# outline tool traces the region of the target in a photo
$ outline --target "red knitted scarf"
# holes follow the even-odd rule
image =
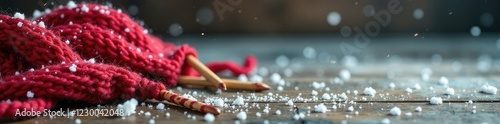
[[[120,11],[105,6],[94,4],[80,4],[75,7],[60,7],[31,21],[0,14],[0,71],[1,75],[0,84],[0,118],[7,118],[14,117],[16,111],[25,109],[39,111],[52,108],[58,101],[66,99],[91,103],[100,103],[120,98],[158,99],[163,100],[160,96],[160,91],[176,85],[179,75],[198,76],[200,75],[184,62],[187,55],[197,56],[195,49],[187,45],[177,46],[173,44],[164,42],[158,38],[149,34],[129,17]],[[252,56],[248,56],[242,68],[234,62],[219,62],[206,64],[212,71],[217,72],[229,69],[234,75],[247,74],[256,66],[256,59]],[[160,77],[159,83],[150,80],[145,77]],[[27,98],[30,93],[34,94],[34,98]]]

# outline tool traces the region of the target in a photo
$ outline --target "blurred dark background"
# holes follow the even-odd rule
[[[391,0],[316,0],[312,1],[302,0],[111,0],[107,1],[99,0],[72,0],[78,3],[83,1],[111,5],[116,8],[120,8],[136,19],[144,21],[146,27],[152,29],[154,34],[162,34],[173,33],[173,35],[179,34],[225,33],[266,34],[313,33],[329,33],[340,34],[342,27],[364,27],[368,22],[376,20],[372,15],[382,10],[387,10],[387,5]],[[389,25],[381,29],[381,32],[407,32],[411,33],[422,32],[441,33],[470,32],[472,26],[479,26],[482,32],[493,32],[500,31],[500,24],[496,23],[500,15],[500,1],[494,0],[399,0],[403,9],[401,13],[392,15]],[[41,10],[67,4],[68,0],[2,0],[0,10],[5,14],[12,14],[16,11],[31,15],[35,9]],[[329,24],[327,17],[332,12],[336,12],[340,16],[335,16],[334,20],[340,18],[340,22],[334,25]],[[183,28],[180,32],[172,29]]]

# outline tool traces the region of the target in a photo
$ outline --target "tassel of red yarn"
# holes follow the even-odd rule
[[[198,56],[195,49],[187,45],[177,46],[173,44],[164,42],[158,38],[149,34],[139,25],[119,10],[115,10],[108,7],[95,4],[80,4],[75,7],[64,7],[56,9],[36,19],[32,22],[21,18],[16,18],[4,15],[0,15],[0,70],[1,75],[0,84],[0,112],[0,118],[14,117],[16,111],[25,109],[39,111],[50,109],[60,100],[67,99],[91,103],[101,103],[119,98],[160,99],[160,91],[176,85],[179,75],[199,76],[190,66],[184,63],[185,56],[190,55]],[[233,62],[219,62],[206,64],[209,68],[215,72],[226,70],[232,71],[234,75],[247,74],[256,66],[256,58],[248,55],[244,65],[240,66]],[[162,77],[161,82],[154,82],[142,76]],[[28,92],[34,93],[34,98],[27,98]]]

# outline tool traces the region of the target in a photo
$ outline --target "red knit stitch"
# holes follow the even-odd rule
[[[4,15],[0,15],[0,63],[3,63],[0,67],[0,100],[12,100],[10,104],[6,101],[0,102],[0,117],[13,117],[16,110],[23,109],[38,111],[52,108],[54,104],[63,99],[67,99],[92,103],[100,103],[118,98],[161,99],[160,91],[166,89],[165,85],[169,87],[175,86],[179,75],[186,75],[195,76],[199,75],[183,62],[187,55],[197,56],[195,50],[187,45],[177,46],[162,41],[158,38],[147,33],[144,29],[125,14],[105,6],[94,4],[81,4],[74,8],[70,9],[64,7],[53,10],[33,22]],[[210,69],[216,72],[224,70],[232,71],[234,75],[247,74],[257,65],[254,56],[248,56],[243,67],[231,62],[219,62],[206,64]],[[162,84],[151,81],[134,72],[163,77]],[[99,63],[92,63],[83,61],[94,57]],[[27,91],[35,93],[34,98],[27,98]],[[83,5],[91,9],[87,12],[82,10]],[[37,26],[39,22],[44,22],[47,27]],[[74,72],[69,69],[73,64],[77,67]]]
[[[80,24],[89,23],[105,30],[117,36],[121,36],[125,41],[130,43],[135,46],[142,49],[142,51],[148,51],[152,53],[163,53],[167,56],[171,51],[175,50],[175,45],[169,43],[163,44],[159,42],[163,42],[153,36],[145,34],[144,29],[138,24],[133,21],[130,17],[123,13],[117,11],[108,7],[95,4],[81,4],[76,7],[71,9],[65,8],[58,9],[52,10],[52,12],[44,15],[35,20],[44,22],[49,26],[54,26],[67,25],[71,23],[76,24]],[[81,10],[81,6],[87,6],[89,9],[88,13]],[[63,19],[60,15],[64,15]]]

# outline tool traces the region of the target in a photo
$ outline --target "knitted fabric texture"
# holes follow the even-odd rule
[[[80,4],[73,7],[60,7],[31,21],[26,20],[22,17],[13,17],[6,15],[0,15],[0,75],[0,118],[7,118],[14,117],[17,110],[28,110],[41,111],[52,108],[60,100],[73,100],[91,103],[100,103],[121,98],[125,99],[132,98],[161,100],[159,91],[175,86],[180,75],[195,76],[201,75],[184,62],[187,55],[197,56],[195,49],[187,45],[178,46],[163,41],[156,37],[151,35],[138,24],[120,10],[115,10],[106,6],[95,4]],[[256,66],[256,59],[252,56],[247,56],[244,66],[240,66],[233,62],[216,62],[206,64],[212,71],[217,72],[229,69],[234,75],[247,74]],[[35,94],[31,99],[28,94]]]

